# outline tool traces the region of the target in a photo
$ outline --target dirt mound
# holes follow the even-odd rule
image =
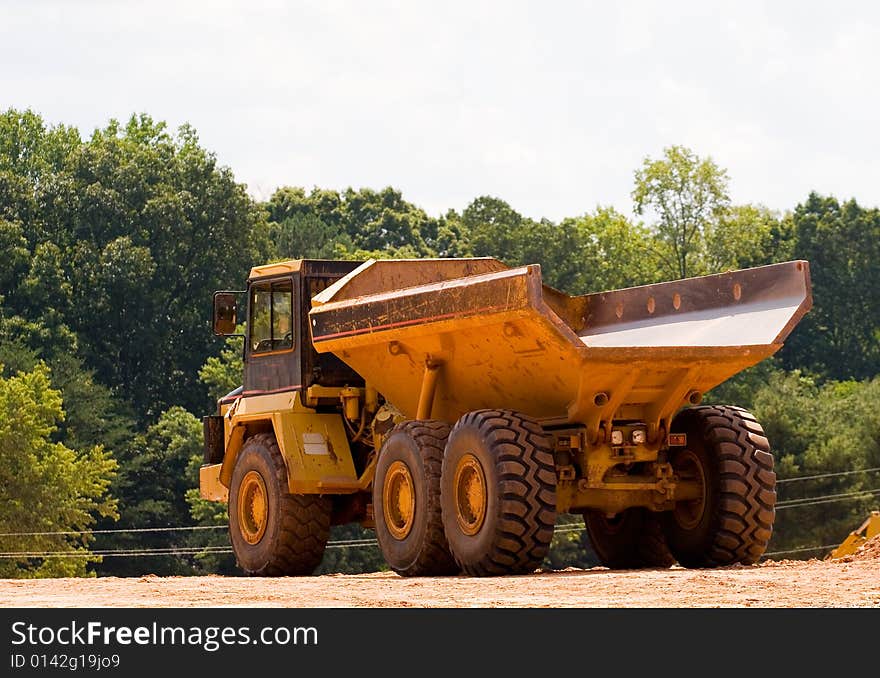
[[[859,547],[857,551],[843,560],[847,562],[874,560],[880,560],[880,534],[868,540]]]

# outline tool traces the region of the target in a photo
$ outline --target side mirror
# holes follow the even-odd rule
[[[215,292],[213,296],[213,311],[212,322],[214,335],[227,336],[236,334],[237,318],[237,294],[233,292]]]

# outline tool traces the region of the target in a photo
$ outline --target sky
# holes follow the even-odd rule
[[[557,220],[609,205],[630,215],[633,174],[646,157],[659,158],[666,146],[680,144],[728,169],[732,201],[790,210],[812,190],[876,206],[880,199],[880,3],[862,2],[523,2],[249,1],[0,0],[0,108],[34,109],[50,124],[74,124],[84,133],[142,111],[171,125],[193,124],[205,146],[260,200],[282,185],[332,188],[393,186],[433,216],[464,207],[480,194],[501,197],[526,216]]]

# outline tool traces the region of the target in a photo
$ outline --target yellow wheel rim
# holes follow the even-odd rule
[[[698,499],[676,502],[673,512],[674,517],[679,526],[687,530],[694,529],[702,519],[706,504],[707,485],[703,465],[697,455],[689,450],[683,450],[676,455],[673,465],[676,474],[684,481],[697,482],[701,489]]]
[[[238,520],[242,536],[250,544],[257,544],[262,538],[265,533],[268,521],[268,495],[265,483],[261,475],[256,471],[251,470],[247,473],[243,479],[238,492]]]
[[[398,540],[404,540],[411,531],[414,522],[415,508],[415,493],[412,475],[408,467],[404,462],[397,460],[390,465],[383,484],[383,509],[384,523],[393,537]]]
[[[459,461],[456,467],[453,484],[456,513],[456,518],[460,528],[464,534],[472,536],[478,533],[484,523],[487,506],[487,487],[484,473],[482,467],[476,457],[471,454],[465,454]]]

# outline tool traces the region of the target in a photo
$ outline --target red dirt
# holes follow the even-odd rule
[[[613,571],[602,568],[539,573],[526,576],[491,578],[402,578],[392,573],[263,579],[213,576],[201,577],[163,577],[24,580],[0,580],[0,606],[9,607],[467,607],[880,607],[880,540],[874,539],[848,561],[768,561],[756,566],[740,566],[711,570],[689,570],[676,567],[669,570]]]

